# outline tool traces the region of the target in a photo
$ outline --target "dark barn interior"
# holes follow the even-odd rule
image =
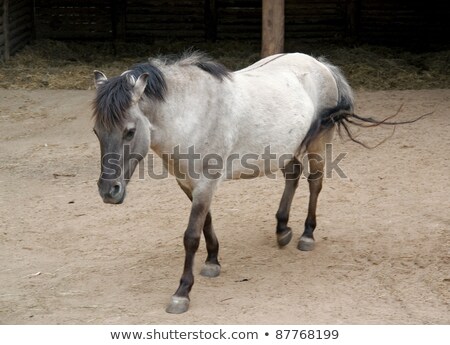
[[[317,56],[325,56],[342,68],[354,87],[371,90],[396,89],[450,88],[449,64],[450,54],[450,28],[447,23],[450,16],[450,5],[447,1],[370,0],[279,0],[272,2],[264,0],[6,0],[0,0],[0,88],[21,88],[84,89],[92,87],[90,74],[93,69],[105,69],[111,74],[119,73],[133,64],[158,54],[176,54],[191,48],[204,51],[231,69],[240,69],[273,52],[265,52],[265,32],[282,33],[284,45],[278,51],[292,52],[298,51]],[[277,31],[263,20],[268,5],[285,7],[281,13],[283,28]]]
[[[157,40],[177,40],[181,39],[193,41],[212,40],[261,40],[261,0],[113,0],[0,0],[0,55],[5,59],[19,50],[33,39],[84,40],[119,40],[130,41],[143,40],[148,43]],[[285,0],[285,40],[351,42],[400,46],[416,49],[427,49],[449,44],[450,30],[448,24],[450,17],[450,7],[447,1],[369,0]]]

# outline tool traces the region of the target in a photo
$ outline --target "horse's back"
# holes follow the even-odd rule
[[[301,53],[288,53],[286,54],[277,54],[264,58],[249,66],[233,73],[235,78],[244,79],[258,80],[261,84],[269,83],[275,83],[282,81],[291,85],[290,80],[298,80],[302,87],[311,99],[317,109],[335,106],[337,99],[337,86],[334,78],[327,66],[315,58],[309,55]]]
[[[245,73],[257,70],[261,73],[270,72],[275,69],[284,68],[294,68],[298,70],[301,70],[306,73],[312,71],[323,70],[325,66],[319,61],[313,57],[309,55],[302,53],[286,53],[282,54],[277,54],[266,57],[243,69],[234,72],[234,74],[238,74]]]
[[[279,157],[284,154],[295,154],[324,102],[335,102],[337,98],[335,83],[327,68],[314,58],[304,54],[280,54],[263,59],[244,69],[233,73],[231,84],[234,90],[233,100],[232,123],[239,124],[234,131],[235,141],[231,152],[240,154],[263,153],[266,148],[270,146],[270,152]],[[273,169],[278,169],[282,167],[275,160]],[[236,167],[236,174],[240,171],[240,167]],[[323,92],[331,94],[331,101],[329,96]]]

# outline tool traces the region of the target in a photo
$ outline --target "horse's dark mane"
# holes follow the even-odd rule
[[[207,55],[198,51],[196,51],[189,49],[180,56],[172,55],[159,58],[156,61],[162,62],[165,65],[172,65],[177,64],[183,66],[195,66],[206,72],[221,81],[226,78],[231,78],[231,73],[225,66],[218,62],[212,59]]]
[[[130,107],[132,103],[132,98],[133,84],[129,82],[132,80],[136,81],[141,74],[148,72],[149,76],[144,94],[151,99],[163,101],[167,86],[163,74],[159,68],[149,63],[142,63],[134,66],[128,71],[119,76],[110,78],[103,83],[98,87],[96,96],[93,103],[93,116],[97,122],[106,128],[109,129],[122,125],[126,117],[126,112]]]
[[[226,78],[230,78],[231,74],[229,70],[221,64],[211,59],[206,55],[196,52],[188,51],[178,58],[170,57],[162,57],[143,63],[134,65],[131,69],[119,76],[108,79],[98,87],[96,97],[93,103],[93,116],[97,122],[106,128],[110,129],[122,125],[126,115],[126,110],[131,106],[133,85],[130,81],[136,81],[141,74],[145,73],[149,74],[144,94],[150,99],[158,101],[164,101],[167,90],[167,84],[163,73],[161,67],[172,65],[189,66],[195,66],[221,81]]]

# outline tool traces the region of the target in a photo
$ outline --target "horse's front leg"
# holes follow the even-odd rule
[[[203,233],[205,238],[207,250],[208,255],[204,265],[200,273],[203,276],[212,278],[219,276],[221,268],[220,264],[218,260],[219,243],[214,231],[213,227],[212,222],[211,212],[209,211],[206,216],[205,223],[203,229]],[[192,203],[193,198],[191,190],[189,189],[177,180],[180,187],[185,193]]]
[[[194,283],[193,267],[195,255],[199,245],[201,235],[209,210],[213,192],[213,188],[207,188],[200,191],[195,189],[192,193],[192,204],[188,226],[185,232],[184,237],[185,258],[184,267],[179,286],[166,309],[167,313],[173,313],[178,314],[186,312],[189,307],[189,293]]]

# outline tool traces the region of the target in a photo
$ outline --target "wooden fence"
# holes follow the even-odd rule
[[[359,0],[359,15],[358,36],[361,41],[378,44],[418,46],[424,46],[431,44],[443,43],[448,45],[450,42],[450,27],[448,23],[450,16],[450,2],[446,0],[413,1],[409,0],[384,1],[380,0]]]
[[[35,12],[36,34],[37,38],[64,39],[108,39],[111,37],[112,25],[112,1],[96,0],[35,0]]]
[[[187,38],[195,40],[210,39],[261,39],[261,0],[111,0],[107,1],[95,0],[36,0],[36,30],[38,38],[67,39],[125,38],[129,40],[142,39],[174,39]],[[286,0],[286,38],[319,39],[331,40],[343,36],[345,31],[346,11],[347,0]]]
[[[38,38],[69,39],[105,39],[124,38],[128,40],[147,39],[174,39],[187,38],[192,40],[213,39],[261,39],[261,0],[35,0],[36,32]],[[432,42],[438,42],[447,38],[450,33],[447,22],[450,17],[450,6],[447,1],[431,0],[427,1],[395,0],[285,0],[285,38],[290,39],[313,40],[338,40],[350,36],[363,42],[398,44],[426,39]]]
[[[110,40],[121,39],[128,41],[139,40],[149,41],[163,39],[216,40],[226,39],[243,40],[261,40],[261,0],[0,0],[0,57],[8,57],[27,43],[32,37],[50,39],[77,40],[81,39],[100,40]],[[450,27],[447,23],[450,16],[450,6],[448,1],[431,0],[427,1],[395,0],[285,0],[285,38],[306,41],[339,41],[343,39],[369,43],[400,45],[435,44],[449,43]]]
[[[0,59],[6,60],[13,54],[19,50],[31,40],[33,31],[33,11],[32,0],[0,0]]]

